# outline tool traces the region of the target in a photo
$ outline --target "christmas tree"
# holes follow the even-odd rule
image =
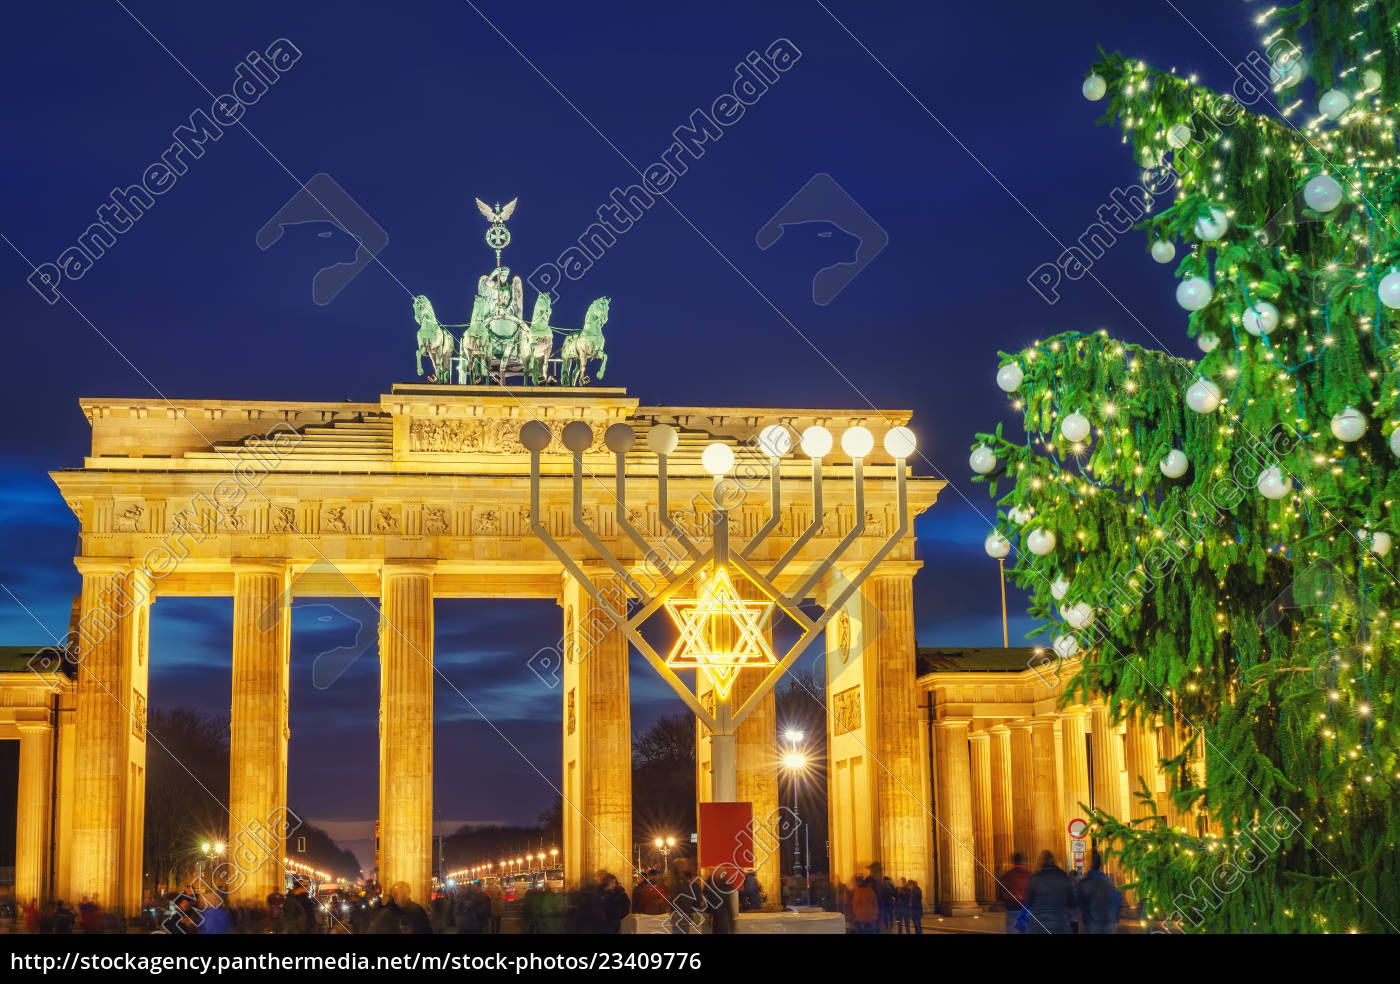
[[[1065,702],[1106,701],[1114,714],[1176,729],[1182,745],[1163,760],[1174,815],[1193,819],[1168,826],[1156,805],[1122,816],[1093,815],[1093,833],[1118,857],[1155,925],[1184,930],[1282,932],[1396,931],[1400,924],[1400,727],[1395,700],[1400,683],[1400,551],[1392,551],[1400,484],[1400,183],[1393,105],[1400,96],[1400,2],[1305,2],[1260,14],[1264,52],[1242,64],[1232,92],[1223,94],[1116,54],[1103,56],[1083,85],[1086,98],[1107,103],[1102,123],[1118,126],[1158,200],[1139,222],[1152,259],[1167,265],[1180,255],[1175,296],[1202,357],[1195,361],[1095,334],[1066,333],[1002,357],[997,381],[1023,419],[1025,438],[981,433],[970,462],[1001,507],[986,550],[999,557],[1018,545],[1013,572],[1069,678]]]

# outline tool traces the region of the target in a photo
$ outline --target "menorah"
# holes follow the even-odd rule
[[[657,503],[661,523],[687,554],[679,564],[656,563],[661,589],[650,591],[635,566],[625,565],[587,524],[583,511],[584,451],[593,445],[593,429],[581,420],[568,423],[561,432],[562,443],[572,456],[572,525],[639,603],[633,615],[625,601],[619,611],[613,596],[594,581],[543,525],[540,518],[540,455],[552,440],[551,430],[537,419],[523,425],[518,438],[531,455],[531,527],[562,565],[711,732],[712,800],[729,802],[737,798],[736,732],[743,722],[907,533],[906,462],[917,446],[914,434],[904,426],[893,427],[884,437],[884,449],[895,460],[898,524],[874,553],[813,618],[802,610],[802,603],[849,550],[865,529],[863,463],[875,445],[870,430],[853,425],[841,434],[841,448],[851,460],[854,525],[836,546],[805,575],[795,574],[787,591],[777,585],[784,572],[819,532],[823,522],[822,465],[834,446],[831,432],[817,424],[800,435],[800,448],[811,460],[811,521],[765,573],[750,558],[782,521],[781,463],[792,449],[793,431],[777,423],[760,431],[758,445],[768,459],[769,516],[746,545],[731,542],[725,479],[734,467],[734,450],[720,441],[706,446],[701,465],[714,478],[709,544],[684,529],[668,511],[668,457],[674,452],[680,435],[666,423],[651,427],[646,443],[657,458]],[[627,505],[626,456],[636,443],[635,430],[626,423],[614,423],[604,432],[605,447],[615,455],[616,526],[642,551],[642,556],[654,558],[657,552],[632,522]],[[664,659],[640,633],[641,626],[664,606],[676,624],[680,638]],[[798,639],[778,658],[768,637],[774,609],[780,610],[802,630]],[[715,706],[712,713],[677,673],[677,669],[703,672],[714,688]],[[762,682],[734,708],[733,684],[742,669],[767,668]],[[751,585],[762,600],[743,599],[734,584],[736,578]]]

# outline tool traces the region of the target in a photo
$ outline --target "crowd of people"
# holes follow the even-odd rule
[[[266,907],[234,906],[217,894],[178,893],[144,903],[140,931],[188,934],[264,933],[475,934],[501,933],[507,900],[500,887],[473,883],[435,896],[424,905],[411,898],[410,885],[400,881],[386,892],[338,893],[314,898],[302,883],[267,897]],[[517,901],[521,930],[526,933],[619,933],[627,915],[665,916],[668,931],[680,934],[734,932],[732,909],[759,910],[768,900],[754,872],[718,870],[702,879],[690,859],[676,859],[667,875],[653,868],[637,876],[630,894],[614,874],[601,870],[572,893],[558,893],[531,886]],[[1088,871],[1082,875],[1064,870],[1047,850],[1032,873],[1019,852],[998,879],[999,896],[1005,907],[1005,931],[1014,934],[1114,933],[1122,898],[1097,851],[1091,853]],[[845,914],[853,933],[923,933],[923,888],[913,879],[892,880],[873,865],[868,876],[854,878],[827,903]],[[59,899],[42,906],[36,899],[0,912],[17,932],[63,934],[129,931],[123,920],[106,914],[96,897],[84,897],[75,909]]]
[[[28,933],[59,934],[105,932],[109,927],[105,912],[94,897],[84,896],[76,909],[63,900],[57,899],[44,904],[34,899],[16,907],[7,907],[2,918],[16,930]]]
[[[1059,866],[1052,852],[1042,851],[1036,872],[1032,873],[1026,868],[1024,855],[1017,853],[1012,857],[1012,866],[999,877],[1000,892],[1005,908],[1006,932],[1016,934],[1109,934],[1116,933],[1122,898],[1112,879],[1102,868],[1102,859],[1097,851],[1092,852],[1088,871],[1081,876],[1067,872]]]
[[[916,880],[901,878],[897,885],[890,877],[881,875],[878,866],[873,866],[871,874],[866,877],[857,877],[844,889],[842,909],[847,912],[853,931],[859,934],[876,934],[883,932],[923,934],[922,920],[924,909],[922,889]]]

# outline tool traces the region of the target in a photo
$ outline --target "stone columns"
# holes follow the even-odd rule
[[[1066,828],[1070,821],[1077,818],[1087,819],[1087,809],[1092,797],[1091,793],[1085,742],[1087,728],[1088,710],[1081,706],[1064,709],[1060,718],[1063,744],[1064,782],[1064,824],[1057,839],[1055,851],[1057,859],[1063,863],[1067,863],[1068,851],[1068,834]]]
[[[287,829],[287,768],[289,669],[288,574],[284,564],[234,562],[234,614],[230,727],[229,844],[228,892],[233,904],[263,906],[269,893],[282,892],[285,882],[283,862]]]
[[[874,733],[870,748],[875,759],[874,782],[876,813],[878,820],[878,857],[885,875],[896,881],[907,877],[925,883],[928,861],[928,815],[924,800],[915,674],[916,648],[913,617],[912,574],[882,574],[877,572],[866,581],[860,593],[866,608],[874,608],[885,621],[885,629],[868,644],[863,657],[868,661],[865,675],[871,698],[869,705]],[[873,613],[862,616],[862,625],[873,625],[878,618]]]
[[[949,916],[975,915],[981,911],[976,902],[974,836],[971,796],[971,784],[967,720],[945,720],[936,722],[938,848],[940,871],[940,911]]]
[[[123,915],[133,914],[141,903],[146,753],[145,741],[149,610],[153,594],[151,579],[144,571],[79,557],[82,586],[77,634],[78,663],[73,832],[73,858],[67,899],[80,902],[84,896],[95,897],[108,912]]]
[[[1034,871],[1041,852],[1050,850],[1058,860],[1063,861],[1067,836],[1064,809],[1057,794],[1057,775],[1058,757],[1055,750],[1054,720],[1041,718],[1031,721],[1032,771],[1032,803],[1033,847],[1028,857],[1028,865]]]
[[[564,712],[564,866],[567,885],[573,889],[602,870],[615,874],[623,884],[634,863],[632,855],[631,738],[627,640],[607,608],[600,607],[579,583],[566,575],[561,594],[565,627],[563,688]],[[592,579],[612,600],[611,608],[625,614],[625,596],[609,577],[599,573]]]
[[[1008,866],[1013,852],[1015,822],[1014,817],[1012,767],[1012,735],[1010,729],[1003,725],[989,728],[993,843],[991,868],[997,875]]]
[[[975,863],[974,875],[977,902],[988,905],[996,899],[995,868],[997,863],[993,841],[992,784],[990,737],[985,731],[970,735],[970,765],[972,817],[974,834],[973,842]]]
[[[781,861],[780,838],[784,825],[779,823],[778,774],[781,757],[778,745],[775,692],[771,687],[753,711],[739,726],[736,738],[737,800],[751,802],[753,810],[754,871],[761,887],[767,895],[765,911],[781,910]],[[740,671],[731,693],[732,705],[736,710],[755,691],[768,671],[764,668]],[[762,597],[757,588],[746,579],[740,578],[735,586],[741,597],[750,600]],[[771,646],[772,640],[772,620],[763,629]]]
[[[1156,804],[1158,772],[1155,729],[1148,726],[1141,718],[1135,716],[1129,718],[1126,724],[1124,749],[1129,795],[1128,814],[1132,820],[1144,820],[1158,815],[1158,808]],[[1139,793],[1144,784],[1153,796],[1153,802],[1147,803],[1139,798]]]
[[[1036,845],[1034,807],[1036,793],[1032,730],[1030,721],[1016,721],[1009,724],[1011,751],[1011,774],[1012,788],[1011,801],[1013,821],[1012,830],[1012,850],[1023,854],[1030,865],[1034,865],[1036,858]]]
[[[426,562],[386,562],[381,574],[380,659],[381,672],[379,806],[381,858],[380,882],[386,891],[399,881],[408,882],[413,901],[426,905],[431,897],[433,826],[433,712],[434,652],[433,565]]]
[[[754,823],[753,836],[755,855],[754,862],[755,874],[768,899],[765,908],[772,911],[781,910],[781,860],[780,845],[781,827],[778,814],[778,779],[779,755],[774,691],[770,689],[753,712],[738,728],[736,747],[737,775],[737,800],[752,802]],[[756,688],[767,671],[754,669],[741,672],[732,692],[733,706],[738,708]]]
[[[1094,805],[1097,810],[1120,820],[1125,819],[1126,813],[1122,800],[1122,746],[1107,706],[1102,703],[1096,703],[1091,707],[1093,772],[1092,780]]]
[[[49,853],[50,779],[53,733],[52,725],[46,721],[22,721],[17,725],[20,732],[19,768],[14,885],[15,900],[22,905],[32,899],[45,900],[49,897],[47,873]]]

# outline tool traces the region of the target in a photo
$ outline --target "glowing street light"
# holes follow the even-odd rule
[[[654,839],[654,845],[662,855],[663,861],[663,870],[669,870],[669,855],[676,845],[676,838],[672,836],[661,837],[659,836]]]
[[[807,856],[810,857],[810,831],[802,822],[798,812],[797,797],[798,782],[808,763],[807,755],[798,747],[805,736],[800,730],[788,729],[784,736],[791,745],[783,757],[783,767],[789,771],[792,794],[792,811],[795,822],[801,827],[808,844]],[[793,839],[793,866],[795,875],[801,863],[803,853],[796,838]],[[808,904],[810,904],[810,859],[802,868]]]

